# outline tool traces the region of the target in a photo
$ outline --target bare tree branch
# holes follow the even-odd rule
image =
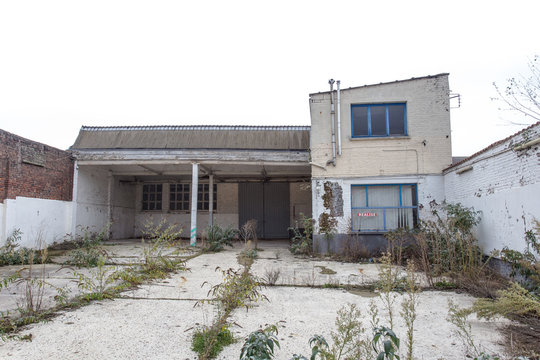
[[[527,118],[531,118],[540,122],[540,59],[537,54],[528,64],[529,72],[527,76],[520,75],[516,78],[511,78],[507,80],[505,88],[503,92],[496,83],[492,83],[499,97],[491,99],[503,103],[506,108],[499,108],[499,110],[509,110],[523,114]]]

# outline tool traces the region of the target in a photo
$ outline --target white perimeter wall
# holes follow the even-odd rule
[[[74,232],[81,233],[81,229],[88,227],[90,231],[101,231],[108,223],[108,208],[107,204],[108,196],[108,172],[96,166],[76,166],[78,168],[76,171],[75,189],[76,193],[74,197],[76,204],[75,227]]]
[[[477,229],[477,236],[486,253],[494,249],[501,249],[505,246],[522,252],[526,246],[524,239],[525,231],[533,229],[533,219],[540,219],[540,145],[536,145],[524,150],[514,150],[515,145],[538,138],[540,134],[540,123],[522,133],[500,143],[490,149],[455,167],[445,173],[445,183],[446,201],[454,203],[460,203],[468,207],[473,207],[481,212],[482,219]],[[472,165],[472,170],[459,174],[455,172]]]
[[[0,207],[0,245],[4,245],[7,237],[16,229],[20,229],[22,232],[21,240],[19,244],[24,247],[35,248],[40,248],[51,244],[54,242],[62,242],[67,234],[71,232],[72,218],[72,202],[22,197],[18,197],[15,199],[6,199]]]
[[[312,188],[313,219],[317,221],[315,225],[315,233],[318,233],[318,220],[320,215],[325,212],[329,213],[328,209],[325,209],[322,196],[324,195],[324,184],[326,181],[335,182],[340,185],[342,189],[343,209],[343,216],[336,218],[338,222],[337,229],[337,233],[348,233],[351,214],[351,185],[386,184],[417,184],[418,194],[419,214],[419,218],[425,220],[431,217],[431,204],[440,204],[444,199],[444,180],[442,175],[425,175],[423,176],[380,177],[364,178],[338,178],[312,179]]]

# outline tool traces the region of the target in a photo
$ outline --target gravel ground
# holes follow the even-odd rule
[[[0,343],[0,359],[197,359],[191,348],[191,337],[196,327],[210,324],[215,314],[212,305],[194,306],[197,300],[206,298],[209,286],[200,287],[205,281],[212,285],[221,282],[221,274],[215,271],[217,266],[226,269],[230,267],[240,268],[235,257],[242,248],[238,247],[216,254],[204,254],[188,261],[190,271],[178,273],[165,280],[153,283],[125,293],[121,299],[100,301],[79,309],[63,313],[47,322],[31,325],[20,334],[32,334],[32,342],[11,340]],[[280,276],[278,283],[288,285],[269,287],[263,290],[269,301],[260,302],[248,311],[241,309],[235,310],[230,320],[234,324],[231,329],[239,341],[228,347],[220,354],[219,359],[237,359],[246,334],[268,324],[280,324],[279,342],[282,348],[277,350],[276,359],[290,359],[293,353],[310,354],[308,339],[314,334],[323,334],[329,341],[338,309],[348,303],[355,303],[367,317],[367,306],[371,299],[382,305],[376,294],[365,291],[352,293],[341,289],[321,289],[298,286],[305,284],[367,284],[377,280],[377,266],[373,264],[355,264],[296,258],[291,255],[286,248],[263,245],[264,249],[252,267],[252,274],[263,277],[279,268]],[[474,300],[471,296],[452,292],[425,291],[421,293],[415,333],[416,342],[415,354],[418,359],[465,359],[465,349],[461,341],[453,333],[452,326],[445,320],[447,313],[447,301],[451,299],[460,306],[470,306]],[[501,323],[480,321],[471,317],[472,331],[479,344],[492,353],[501,352],[499,329]],[[404,326],[400,319],[394,328],[405,344]],[[385,323],[385,314],[381,309],[381,324]],[[396,305],[401,301],[399,294]]]

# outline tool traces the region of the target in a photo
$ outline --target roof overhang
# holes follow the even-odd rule
[[[290,178],[305,179],[310,177],[309,151],[261,150],[234,150],[226,149],[222,150],[210,149],[183,149],[181,150],[77,150],[72,153],[77,160],[77,165],[90,168],[95,166],[109,171],[116,176],[132,176],[145,179],[175,177],[181,178],[190,176],[192,169],[192,163],[198,163],[202,176],[212,174],[221,180],[232,179],[257,179]]]

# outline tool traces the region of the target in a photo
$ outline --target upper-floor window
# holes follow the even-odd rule
[[[209,200],[210,196],[209,189],[209,184],[199,184],[198,187],[198,198],[197,209],[200,210],[209,210]],[[213,186],[213,210],[216,211],[217,209],[217,186],[215,183]]]
[[[142,206],[142,210],[162,210],[162,184],[144,184],[143,187]]]
[[[363,104],[351,105],[351,115],[352,137],[379,137],[402,136],[407,135],[406,107],[406,103],[389,103],[385,104]]]
[[[170,184],[170,197],[169,210],[179,210],[186,211],[190,210],[190,184],[175,183],[177,184]]]

